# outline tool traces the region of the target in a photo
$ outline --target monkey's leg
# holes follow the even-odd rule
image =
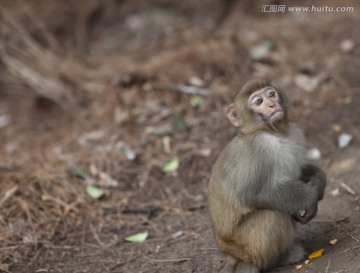
[[[279,261],[279,257],[289,249],[293,243],[294,228],[291,216],[277,211],[267,210],[257,210],[248,215],[246,219],[237,225],[230,237],[226,238],[217,237],[217,244],[219,248],[227,257],[228,262],[237,268],[239,262],[244,264],[239,265],[239,270],[236,269],[237,272],[245,271],[241,268],[244,267],[250,272],[257,272],[261,269],[273,267]],[[229,260],[229,256],[233,258],[233,261]]]
[[[281,256],[277,264],[277,267],[281,267],[289,265],[294,264],[305,259],[306,257],[306,253],[302,246],[299,244],[293,244],[289,250],[283,254]]]

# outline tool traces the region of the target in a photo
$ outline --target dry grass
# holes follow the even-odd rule
[[[64,53],[56,39],[51,32],[47,29],[46,24],[33,10],[27,3],[23,3],[20,8],[24,17],[20,20],[15,11],[0,5],[0,40],[0,56],[2,61],[12,75],[20,82],[30,87],[32,91],[40,97],[44,97],[64,107],[68,106],[74,102],[76,96],[85,95],[81,91],[91,88],[91,82],[98,74],[75,62],[78,61],[69,54]],[[35,33],[38,37],[35,40],[33,33]],[[29,33],[29,29],[33,31]]]

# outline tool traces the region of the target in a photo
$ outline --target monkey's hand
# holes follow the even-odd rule
[[[324,190],[327,182],[326,175],[321,169],[313,165],[309,164],[306,164],[302,169],[302,181],[303,181],[316,188],[318,196],[318,200],[322,200],[324,195]]]
[[[317,212],[318,208],[318,204],[317,202],[311,206],[308,210],[304,210],[300,211],[297,213],[293,215],[293,217],[296,221],[301,223],[304,224],[308,223],[312,218],[314,218]]]
[[[305,224],[309,222],[312,218],[314,218],[317,212],[318,208],[318,194],[317,185],[310,182],[307,184],[312,187],[310,189],[307,196],[307,201],[305,205],[305,209],[297,212],[293,215],[293,218],[297,221],[303,224]]]
[[[308,183],[317,189],[318,199],[319,201],[323,199],[325,187],[327,182],[325,173],[321,171],[313,175]]]

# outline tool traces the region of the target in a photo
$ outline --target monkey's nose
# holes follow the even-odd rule
[[[272,108],[276,107],[275,106],[275,103],[271,100],[267,99],[265,102],[267,107]]]

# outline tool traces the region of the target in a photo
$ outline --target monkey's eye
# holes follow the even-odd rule
[[[269,98],[274,97],[276,96],[276,92],[273,90],[271,89],[266,92],[267,97],[271,97]]]
[[[257,97],[252,98],[251,103],[257,106],[259,106],[263,103],[263,99],[261,97],[255,96]]]

